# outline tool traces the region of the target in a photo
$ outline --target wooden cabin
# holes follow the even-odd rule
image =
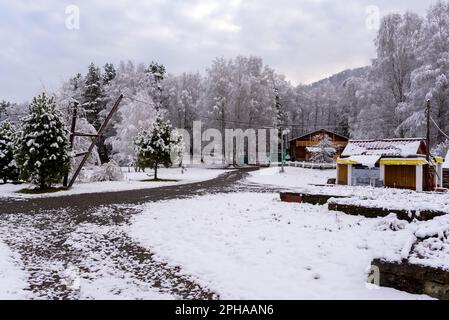
[[[419,191],[428,190],[433,190],[435,186],[442,187],[443,183],[443,159],[438,157],[433,158],[430,164],[426,159],[427,148],[425,139],[419,138],[413,138],[411,139],[393,139],[371,140],[350,140],[348,144],[337,161],[337,184],[344,185],[362,185],[381,186],[408,189]]]
[[[307,161],[311,160],[313,148],[326,136],[330,138],[335,145],[339,146],[336,151],[335,158],[336,160],[341,154],[341,153],[348,143],[349,139],[348,138],[333,132],[324,129],[320,129],[309,133],[293,139],[289,141],[290,145],[290,156],[293,161]]]

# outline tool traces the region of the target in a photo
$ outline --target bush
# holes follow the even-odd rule
[[[94,182],[115,181],[120,181],[124,180],[124,175],[122,171],[121,172],[121,167],[114,161],[112,160],[108,163],[106,163],[102,165],[102,166],[95,170],[91,177],[91,181]]]

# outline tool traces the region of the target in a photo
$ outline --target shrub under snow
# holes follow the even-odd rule
[[[91,181],[94,182],[115,181],[120,181],[124,180],[124,175],[120,167],[115,161],[111,160],[109,163],[105,163],[100,167],[95,170],[91,177]]]

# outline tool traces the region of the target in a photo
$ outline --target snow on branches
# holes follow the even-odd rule
[[[15,129],[9,121],[7,120],[0,123],[0,179],[5,183],[9,180],[14,181],[18,181],[18,170],[17,165],[15,160],[16,148],[16,142],[17,138]]]
[[[334,144],[329,136],[325,134],[321,134],[317,139],[319,142],[314,146],[309,148],[312,154],[311,161],[317,163],[327,163],[332,162],[337,150],[338,146]]]
[[[39,186],[42,189],[51,187],[52,183],[58,183],[70,169],[70,161],[68,149],[68,133],[65,127],[63,118],[56,105],[53,97],[49,98],[44,94],[35,97],[29,107],[29,112],[27,116],[22,119],[22,129],[19,141],[17,159],[21,173],[21,178]]]
[[[149,129],[144,129],[140,130],[135,140],[135,145],[137,156],[137,167],[144,168],[148,167],[154,170],[154,179],[157,180],[157,169],[160,164],[168,168],[181,157],[184,147],[182,137],[177,130],[172,128],[170,121],[164,119],[163,113],[159,111]]]

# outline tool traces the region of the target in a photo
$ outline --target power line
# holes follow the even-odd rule
[[[438,130],[448,139],[449,139],[449,135],[446,134],[437,124],[435,120],[431,117],[430,118],[431,120]]]

